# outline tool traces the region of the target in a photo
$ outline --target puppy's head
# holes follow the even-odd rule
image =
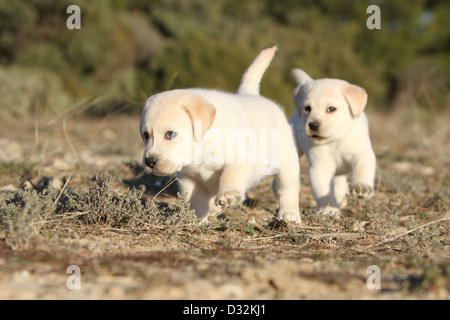
[[[210,128],[214,120],[216,111],[214,107],[199,96],[191,92],[180,90],[174,90],[161,93],[150,97],[147,101],[141,118],[140,127],[140,132],[145,145],[145,149],[143,157],[143,164],[146,172],[152,173],[156,175],[171,175],[180,170],[185,165],[191,163],[192,159],[193,142],[200,142],[204,133]]]
[[[324,79],[314,80],[303,71],[299,69],[294,69],[292,73],[298,85],[294,92],[294,102],[296,106],[296,110],[304,125],[304,131],[313,144],[322,144],[344,138],[351,129],[354,123],[354,119],[359,117],[365,108],[367,101],[367,95],[364,89],[360,87],[339,79]]]

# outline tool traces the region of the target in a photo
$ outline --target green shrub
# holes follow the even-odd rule
[[[12,118],[21,118],[51,113],[56,113],[60,112],[71,105],[71,97],[64,91],[59,77],[54,73],[45,69],[13,67],[0,67],[0,119],[5,120]]]
[[[345,0],[338,2],[327,0],[280,1],[270,0],[221,0],[217,1],[197,0],[184,1],[172,0],[153,0],[146,3],[134,0],[76,1],[0,1],[0,62],[4,69],[23,67],[28,71],[25,76],[42,77],[40,70],[48,70],[57,78],[58,90],[73,98],[75,102],[89,99],[96,102],[86,108],[90,113],[103,114],[120,109],[139,113],[147,96],[163,90],[185,87],[205,87],[236,91],[241,76],[258,52],[264,48],[278,44],[279,51],[262,82],[261,93],[281,103],[289,114],[293,111],[292,92],[295,85],[289,73],[292,68],[303,68],[314,77],[342,78],[365,88],[369,95],[369,103],[375,107],[387,109],[400,102],[405,106],[416,104],[424,110],[449,108],[450,68],[448,40],[450,31],[446,26],[446,19],[450,13],[450,6],[446,1],[380,2],[381,16],[381,30],[369,30],[366,26],[368,2]],[[437,72],[426,75],[431,88],[424,95],[405,100],[411,89],[404,83],[412,83],[413,90],[421,90],[421,83],[413,78],[421,73],[423,60]],[[72,3],[81,8],[81,30],[66,29],[67,8]],[[22,97],[8,98],[18,105],[17,117],[31,116],[29,104],[22,101]],[[56,103],[63,108],[68,104]]]

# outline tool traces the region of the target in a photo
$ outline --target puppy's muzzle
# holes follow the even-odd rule
[[[318,131],[320,127],[320,123],[318,122],[310,122],[308,125],[311,131],[317,132]]]
[[[156,166],[157,162],[157,159],[154,157],[148,157],[150,158],[145,158],[145,163],[148,167],[152,169]]]

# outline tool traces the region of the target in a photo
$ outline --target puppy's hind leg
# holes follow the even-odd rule
[[[300,179],[300,169],[299,160],[296,152],[290,154],[290,156],[280,159],[280,163],[278,171],[276,175],[276,190],[279,200],[279,209],[278,218],[286,221],[290,221],[298,223],[302,223],[299,207]]]

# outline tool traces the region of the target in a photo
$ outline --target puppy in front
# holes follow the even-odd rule
[[[340,217],[340,208],[345,207],[348,190],[347,174],[351,173],[351,195],[360,198],[369,199],[373,196],[376,167],[376,159],[371,144],[369,134],[368,121],[364,111],[367,101],[367,94],[363,88],[338,79],[322,79],[314,80],[302,70],[294,69],[292,73],[297,85],[294,91],[293,97],[296,108],[289,121],[293,127],[300,157],[305,152],[309,161],[309,175],[313,194],[317,203],[317,209],[320,213],[338,218]]]
[[[224,207],[236,205],[244,200],[246,191],[257,183],[265,176],[275,174],[278,183],[279,219],[301,223],[299,207],[299,166],[293,134],[285,115],[279,106],[270,100],[259,95],[259,84],[276,51],[276,46],[262,51],[243,76],[237,94],[207,89],[184,89],[168,91],[153,95],[146,101],[140,124],[140,132],[145,144],[143,163],[146,171],[161,176],[177,174],[182,192],[200,220],[207,221],[208,216],[218,214]]]

